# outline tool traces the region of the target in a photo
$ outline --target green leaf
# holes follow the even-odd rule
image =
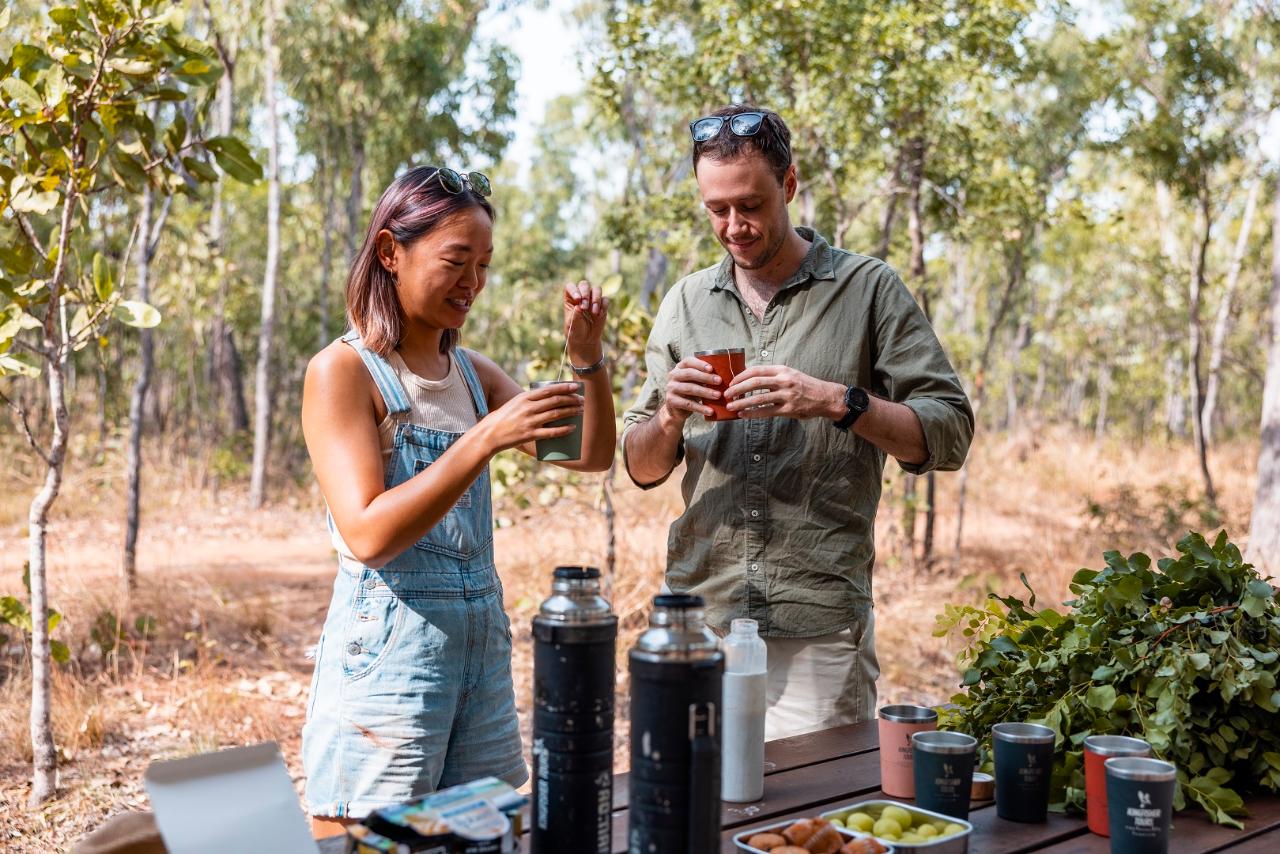
[[[152,74],[155,70],[155,65],[143,59],[133,59],[121,57],[109,59],[106,66],[112,70],[129,76],[142,76]]]
[[[159,325],[161,318],[159,311],[149,304],[137,301],[123,300],[114,307],[112,313],[114,317],[127,325],[138,328],[153,328]]]
[[[133,157],[123,152],[118,147],[112,149],[108,158],[113,174],[119,184],[132,192],[139,192],[146,184],[147,176],[143,166]]]
[[[219,165],[225,172],[243,183],[252,184],[264,177],[262,167],[256,162],[245,145],[235,137],[222,136],[206,139],[205,146],[213,153]]]
[[[1198,670],[1205,670],[1209,668],[1211,663],[1211,659],[1208,653],[1200,652],[1196,652],[1188,656],[1189,662]]]
[[[66,664],[70,659],[71,655],[69,647],[63,641],[55,639],[50,639],[50,653],[52,658],[59,664]]]
[[[51,20],[65,29],[69,29],[73,27],[77,24],[77,10],[69,7],[59,7],[51,10],[48,13]]]
[[[105,259],[101,252],[95,252],[93,260],[93,281],[94,289],[100,301],[107,301],[114,290],[114,283],[109,269]]]
[[[0,376],[9,375],[19,375],[31,378],[38,377],[41,372],[40,366],[33,357],[25,353],[0,353]]]
[[[188,156],[182,158],[182,163],[192,175],[201,180],[212,183],[218,181],[218,174],[210,165],[203,160],[198,158]]]
[[[56,191],[36,192],[34,188],[25,187],[10,199],[10,207],[16,211],[44,215],[53,210],[58,204],[61,198],[60,194]]]
[[[12,596],[2,596],[0,600],[0,622],[4,622],[29,633],[32,625],[29,613],[24,603]]]
[[[44,107],[43,99],[33,87],[22,79],[15,77],[10,77],[0,82],[0,88],[23,108],[24,112],[33,113],[39,113]]]
[[[1117,696],[1116,688],[1111,685],[1096,685],[1089,688],[1086,694],[1085,702],[1090,707],[1103,712],[1109,712],[1115,704]]]

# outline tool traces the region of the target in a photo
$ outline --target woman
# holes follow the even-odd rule
[[[487,357],[458,346],[459,331],[485,283],[492,252],[493,211],[484,175],[420,166],[397,178],[382,194],[347,282],[347,309],[352,331],[317,354],[306,371],[302,418],[307,447],[329,511],[329,530],[339,557],[339,572],[319,645],[303,739],[306,797],[316,831],[323,835],[378,808],[483,776],[497,776],[516,786],[528,779],[521,752],[511,675],[511,633],[493,560],[489,459],[513,446],[533,454],[533,440],[568,435],[573,426],[548,427],[549,422],[584,412],[582,459],[559,465],[579,471],[604,471],[612,460],[615,437],[613,401],[600,343],[608,304],[587,281],[564,286],[564,323],[570,364],[585,383],[585,397],[567,383],[526,392]]]

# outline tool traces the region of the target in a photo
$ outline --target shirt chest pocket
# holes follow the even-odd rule
[[[417,549],[468,561],[487,548],[492,538],[487,507],[481,506],[486,496],[482,495],[484,474],[469,486],[439,522],[414,544]],[[416,459],[413,463],[413,476],[427,469],[433,462],[429,459]]]

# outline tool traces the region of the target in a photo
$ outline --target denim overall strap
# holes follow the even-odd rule
[[[391,365],[381,356],[365,347],[357,330],[352,330],[337,339],[353,347],[362,359],[382,396],[389,415],[402,415],[409,412],[410,408],[409,400],[403,386]]]
[[[483,388],[469,356],[463,348],[457,347],[454,352],[458,365],[470,389],[478,420],[485,417],[489,411]]]

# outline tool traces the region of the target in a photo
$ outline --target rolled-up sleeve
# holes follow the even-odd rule
[[[655,415],[665,396],[665,385],[667,376],[681,358],[674,343],[679,339],[679,326],[681,322],[679,307],[679,284],[668,292],[661,303],[646,344],[645,357],[646,377],[634,403],[625,413],[621,440],[624,464],[629,476],[631,470],[627,455],[627,433],[638,424],[647,421]],[[653,483],[635,484],[643,489],[654,488],[667,480],[668,475]],[[684,448],[682,442],[677,451],[676,465],[683,459]]]
[[[970,402],[942,346],[924,314],[900,278],[886,268],[878,284],[875,303],[876,349],[873,371],[876,382],[889,399],[907,406],[918,416],[926,440],[928,457],[922,464],[898,463],[904,470],[916,475],[933,470],[951,471],[960,468],[966,459],[974,431],[974,416]]]

